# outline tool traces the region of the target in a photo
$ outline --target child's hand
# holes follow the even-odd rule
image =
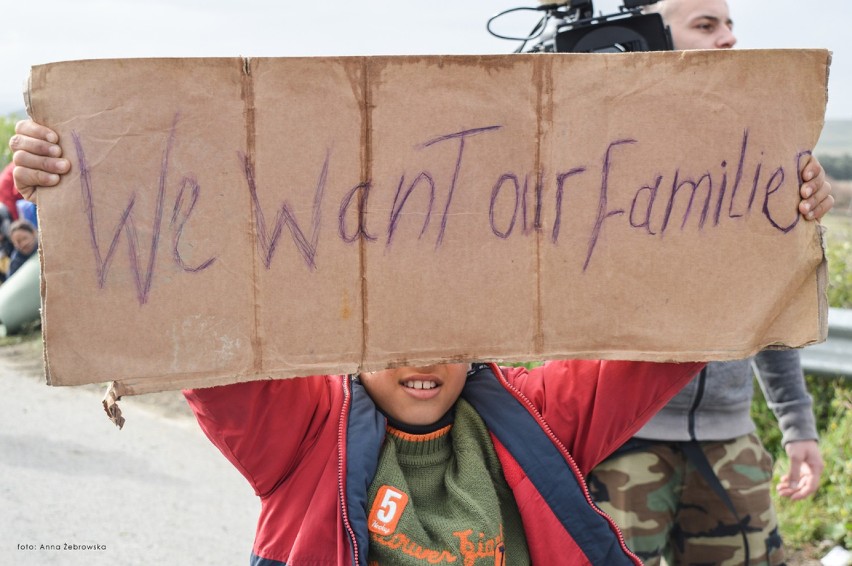
[[[832,207],[834,203],[834,198],[831,194],[831,185],[826,180],[825,172],[815,156],[810,156],[802,172],[802,184],[799,189],[802,200],[799,205],[799,211],[807,220],[818,220],[826,214]]]
[[[9,139],[9,146],[13,153],[13,161],[15,165],[13,176],[16,187],[23,197],[34,202],[36,189],[40,187],[49,187],[58,184],[61,175],[68,172],[71,166],[70,161],[61,157],[62,152],[58,142],[58,135],[53,131],[30,120],[24,120],[17,123],[15,128],[16,134]]]

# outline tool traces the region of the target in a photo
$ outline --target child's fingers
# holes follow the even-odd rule
[[[61,174],[67,172],[70,168],[70,162],[65,159],[60,159],[41,156],[22,151],[17,151],[13,158],[15,165],[13,172],[13,178],[16,188],[25,199],[33,201],[35,192],[38,187],[50,187],[59,184]]]
[[[12,136],[9,140],[9,147],[14,152],[23,152],[41,156],[59,158],[63,154],[59,145],[39,138],[18,133]]]
[[[831,193],[831,185],[827,182],[823,182],[816,190],[810,189],[811,196],[802,200],[799,205],[799,209],[803,216],[810,220],[814,219],[818,220],[828,212],[832,207],[835,201]],[[805,185],[801,194],[805,195]]]
[[[15,124],[15,132],[20,135],[36,139],[43,140],[49,143],[54,144],[58,142],[58,136],[54,131],[31,120],[21,120]]]
[[[831,193],[831,185],[826,180],[826,174],[816,157],[811,156],[802,171],[802,183],[800,187],[800,195],[802,199],[799,205],[800,212],[808,219],[819,219],[834,205],[834,199]]]

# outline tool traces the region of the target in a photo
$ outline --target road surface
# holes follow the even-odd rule
[[[81,566],[174,564],[247,566],[260,504],[246,481],[205,438],[177,392],[124,399],[120,404],[127,421],[122,431],[115,428],[99,405],[105,389],[45,386],[36,344],[0,347],[0,564]]]

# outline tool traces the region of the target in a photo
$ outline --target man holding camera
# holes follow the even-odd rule
[[[628,546],[649,565],[659,564],[664,557],[668,564],[783,564],[784,554],[771,498],[772,460],[756,435],[750,411],[753,388],[752,375],[753,367],[768,403],[777,417],[790,467],[777,486],[779,494],[795,500],[811,496],[818,487],[823,464],[819,449],[811,398],[807,392],[797,350],[759,352],[752,360],[711,363],[615,454],[594,469],[587,480],[593,497],[622,529]],[[670,30],[675,50],[732,48],[737,41],[726,0],[663,0],[644,9],[659,13]]]

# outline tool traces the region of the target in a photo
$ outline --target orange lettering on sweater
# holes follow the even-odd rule
[[[447,551],[439,551],[425,548],[414,542],[402,533],[397,533],[392,536],[387,538],[379,536],[374,533],[371,536],[372,541],[376,543],[401,552],[420,560],[424,560],[430,564],[438,564],[444,562],[451,563],[455,562],[457,558]]]
[[[479,558],[493,557],[495,566],[502,566],[505,562],[505,545],[503,541],[502,525],[499,534],[492,539],[486,539],[484,533],[479,533],[479,540],[475,543],[470,540],[470,536],[473,532],[472,530],[458,531],[453,533],[459,540],[459,550],[464,562],[464,566],[474,566]]]

